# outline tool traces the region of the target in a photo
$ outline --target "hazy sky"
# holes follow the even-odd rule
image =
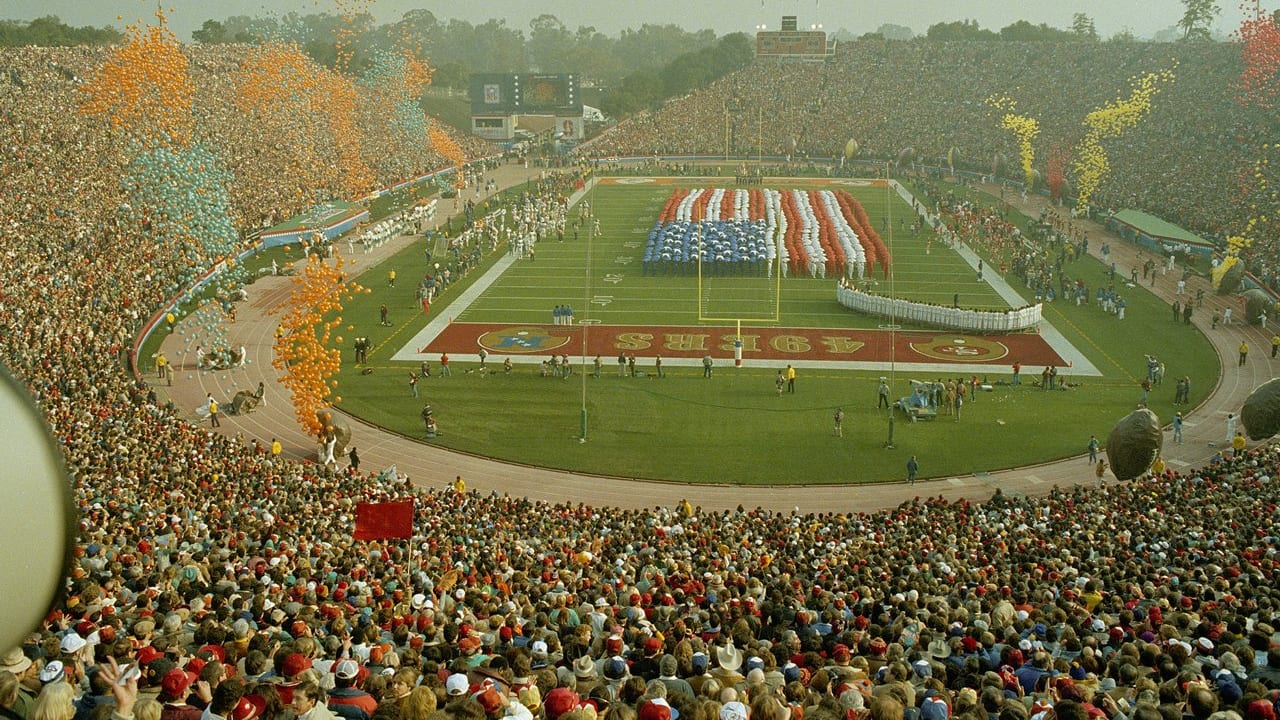
[[[1018,19],[1069,28],[1073,13],[1082,12],[1092,16],[1103,38],[1127,28],[1142,39],[1176,23],[1183,13],[1183,0],[474,0],[470,2],[426,0],[163,0],[173,29],[184,41],[208,18],[220,19],[233,15],[334,12],[340,7],[369,7],[379,21],[396,20],[410,9],[425,8],[441,18],[460,18],[476,24],[498,16],[510,26],[527,31],[529,20],[542,13],[552,13],[571,29],[588,24],[609,35],[647,23],[674,23],[691,30],[711,28],[720,33],[743,31],[751,33],[759,23],[776,30],[782,14],[798,15],[801,28],[820,23],[829,31],[845,28],[857,34],[875,29],[885,22],[908,26],[919,34],[936,22],[971,19],[994,31]],[[72,25],[118,25],[152,15],[157,0],[0,0],[0,18],[29,19],[53,13]],[[1238,26],[1241,18],[1236,1],[1218,0],[1223,9],[1216,28],[1225,35]]]

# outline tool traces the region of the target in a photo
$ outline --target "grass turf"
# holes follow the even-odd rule
[[[539,377],[535,368],[518,364],[511,375],[465,373],[476,365],[476,357],[453,357],[454,377],[420,381],[421,400],[411,398],[406,375],[417,365],[387,361],[426,321],[413,298],[414,284],[425,268],[423,241],[373,268],[356,267],[372,294],[357,296],[342,313],[356,327],[344,334],[371,337],[373,374],[361,375],[347,349],[338,388],[342,409],[396,432],[421,438],[419,411],[424,401],[433,404],[442,433],[435,443],[463,451],[524,463],[596,473],[689,482],[777,483],[856,483],[902,479],[907,456],[919,456],[922,477],[957,475],[1029,464],[1082,453],[1090,433],[1105,438],[1112,425],[1136,405],[1147,352],[1165,360],[1169,381],[1152,393],[1149,406],[1164,419],[1172,417],[1173,378],[1187,374],[1194,380],[1193,401],[1201,398],[1220,370],[1213,349],[1196,328],[1173,322],[1166,304],[1143,289],[1122,291],[1130,305],[1123,322],[1091,305],[1079,307],[1061,302],[1046,306],[1046,317],[1104,373],[1102,378],[1069,378],[1081,385],[1068,391],[1044,392],[1028,385],[1039,368],[1025,368],[1022,388],[999,386],[965,406],[961,421],[945,415],[932,422],[895,422],[895,450],[882,449],[888,434],[888,417],[875,410],[877,376],[884,373],[800,367],[797,395],[775,395],[772,368],[719,368],[713,380],[702,379],[700,368],[667,365],[668,378],[620,378],[609,361],[601,379],[586,378],[587,443],[578,443],[585,385],[578,366],[570,380]],[[600,186],[589,199],[600,217],[602,234],[591,246],[592,285],[586,286],[587,245],[583,231],[577,241],[539,243],[535,262],[520,261],[456,319],[513,323],[545,323],[554,304],[571,303],[583,318],[582,300],[590,295],[589,317],[608,324],[698,324],[696,278],[640,275],[641,244],[671,188]],[[963,305],[995,307],[1003,303],[958,256],[935,241],[925,256],[926,238],[896,227],[908,208],[894,198],[895,294],[947,305],[958,291]],[[787,279],[782,282],[781,326],[858,328],[876,326],[882,321],[849,313],[834,302],[834,280]],[[853,189],[879,230],[884,225],[884,190]],[[1093,288],[1106,280],[1105,269],[1094,259],[1081,259],[1066,268]],[[431,313],[446,312],[449,301],[480,274],[475,272],[436,301]],[[929,378],[899,366],[894,396],[907,394],[907,380]],[[837,405],[845,410],[844,438],[833,437],[831,417]],[[378,306],[385,302],[391,310],[392,328],[377,325]],[[386,287],[386,272],[394,267],[400,280],[394,289]],[[641,369],[651,369],[652,358],[641,358]],[[987,268],[998,267],[998,258],[987,258]]]

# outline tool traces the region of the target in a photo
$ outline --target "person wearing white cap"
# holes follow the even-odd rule
[[[336,663],[334,667],[335,687],[328,692],[327,706],[338,716],[344,718],[359,718],[359,712],[351,712],[352,708],[364,712],[364,717],[371,717],[377,709],[378,703],[372,695],[357,687],[360,674],[360,666],[355,660],[345,659]]]
[[[449,676],[445,683],[446,693],[451,698],[456,698],[466,695],[469,689],[470,685],[467,674],[456,673]]]
[[[53,660],[46,664],[40,671],[38,676],[40,681],[44,686],[54,682],[66,680],[65,666],[60,660]]]

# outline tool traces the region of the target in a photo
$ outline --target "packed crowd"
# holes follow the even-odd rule
[[[1135,129],[1106,143],[1112,173],[1092,201],[1101,207],[1143,209],[1218,239],[1242,230],[1248,217],[1237,195],[1216,188],[1234,187],[1266,150],[1247,128],[1266,122],[1256,111],[1242,109],[1234,94],[1241,65],[1238,46],[1230,43],[1134,43],[892,42],[861,40],[842,44],[826,64],[759,62],[654,111],[631,117],[585,149],[593,157],[679,155],[803,157],[839,160],[850,138],[858,142],[858,159],[903,160],[906,167],[918,160],[933,166],[946,166],[950,149],[957,149],[957,168],[989,174],[997,152],[1005,158],[1002,173],[1021,178],[1016,143],[984,101],[993,94],[1015,97],[1022,113],[1038,118],[1041,128],[1037,166],[1047,177],[1044,163],[1054,145],[1069,150],[1082,133],[1083,114],[1129,92],[1131,75],[1176,66],[1177,79],[1157,97],[1151,115]],[[1270,244],[1250,255],[1274,259],[1276,247]],[[1275,274],[1274,262],[1267,261],[1270,276]]]
[[[447,489],[422,489],[394,476],[325,470],[190,424],[155,402],[147,383],[128,372],[124,356],[144,316],[161,309],[186,272],[186,256],[113,219],[121,197],[117,146],[105,128],[70,111],[76,81],[93,65],[92,50],[5,50],[0,97],[5,202],[0,204],[0,359],[31,391],[67,461],[80,524],[64,600],[21,646],[0,656],[0,715],[27,720],[329,720],[478,720],[496,718],[651,720],[921,720],[1274,719],[1280,664],[1276,570],[1279,449],[1268,445],[1190,471],[1099,489],[1058,490],[1042,498],[995,496],[985,504],[915,499],[888,513],[846,515],[704,510],[691,505],[631,511],[467,493],[462,479]],[[416,537],[406,543],[353,540],[356,503],[416,499]],[[236,209],[242,223],[289,211],[278,173],[237,173]],[[201,128],[236,149],[246,168],[269,169],[274,146],[219,115]]]

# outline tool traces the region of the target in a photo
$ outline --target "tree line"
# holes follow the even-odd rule
[[[123,36],[122,32],[112,27],[94,27],[88,26],[74,27],[63,22],[56,16],[50,15],[28,21],[10,20],[0,20],[0,46],[64,46],[101,45],[119,42]]]

